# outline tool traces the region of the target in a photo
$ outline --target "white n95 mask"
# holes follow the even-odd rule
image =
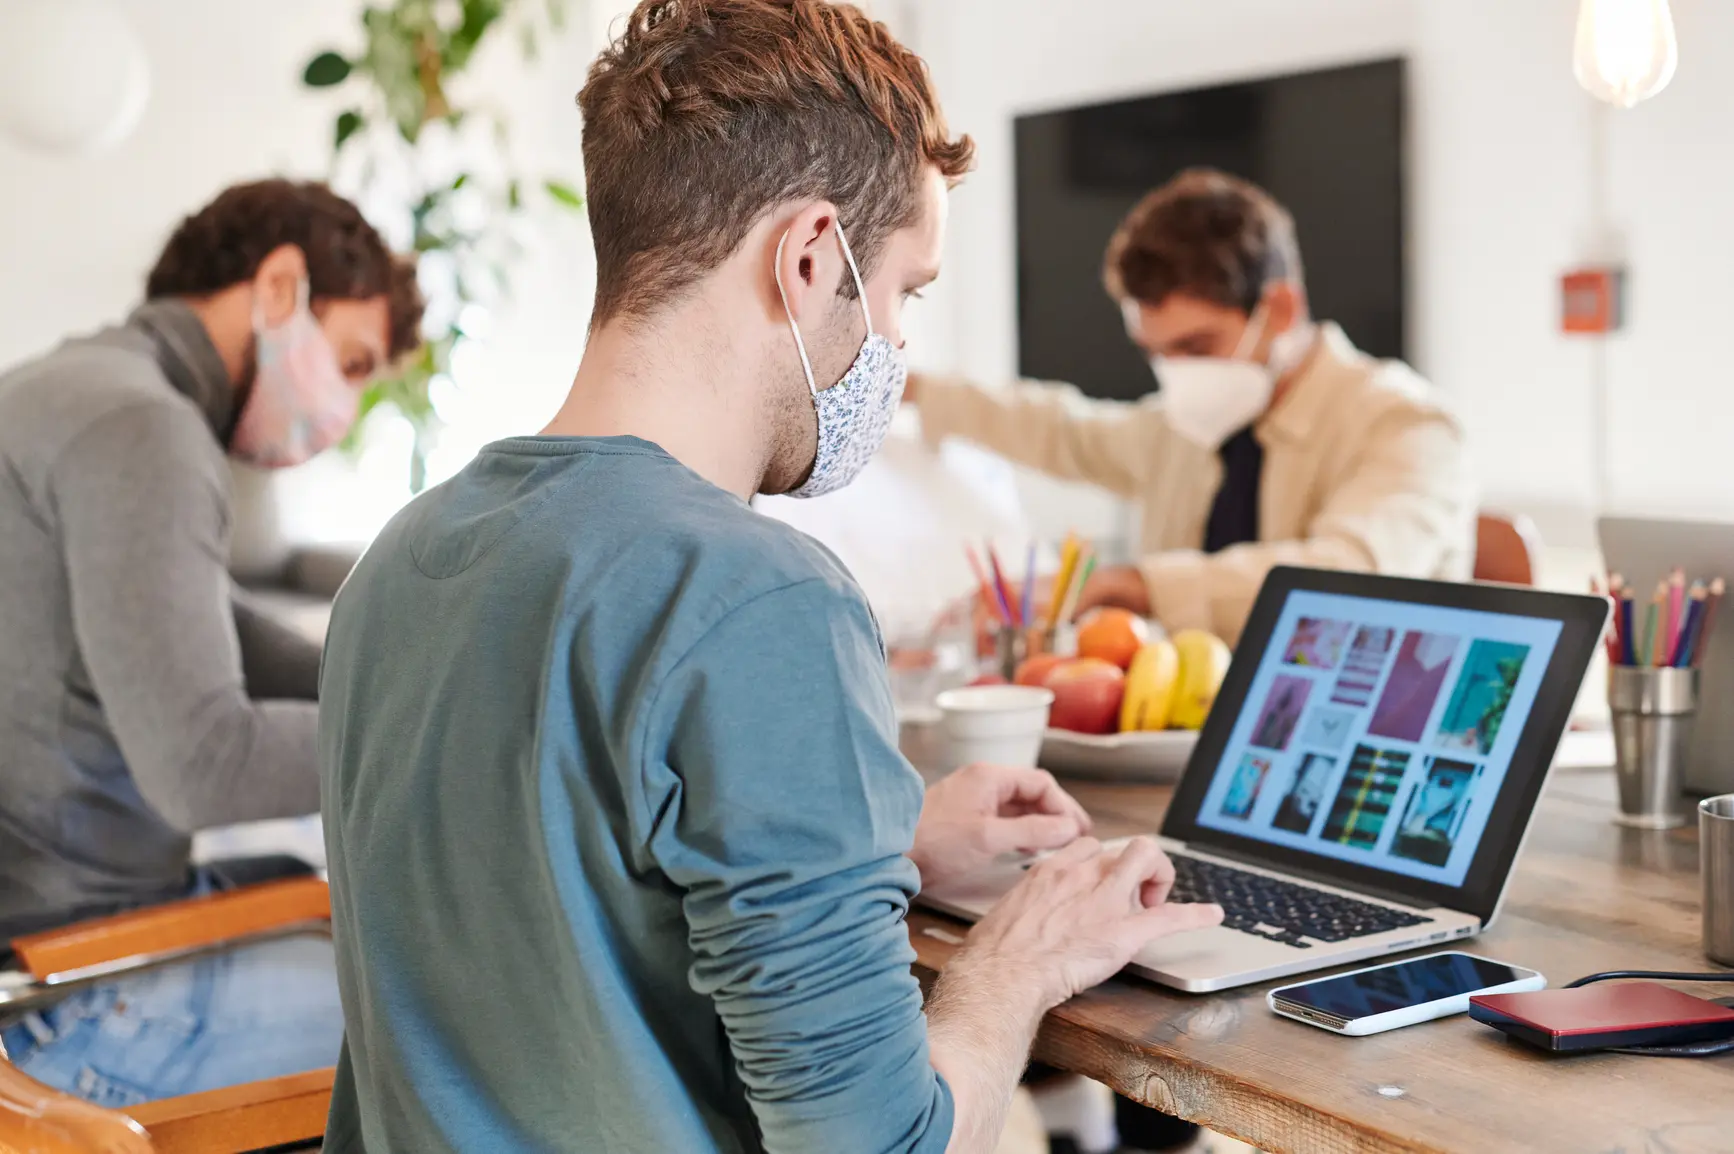
[[[818,417],[817,455],[808,479],[786,495],[799,498],[819,497],[845,487],[857,477],[884,442],[903,393],[908,371],[903,353],[884,336],[874,332],[864,284],[840,224],[835,232],[856,287],[868,332],[860,352],[839,382],[823,390],[818,389],[799,328],[793,317],[781,277],[781,260],[788,234],[779,241],[776,260],[776,281]]]
[[[1243,359],[1257,344],[1266,323],[1262,306],[1256,311],[1231,357],[1154,357],[1150,364],[1159,382],[1164,414],[1177,433],[1213,452],[1232,436],[1255,421],[1269,406],[1277,378],[1303,360],[1313,340],[1310,326],[1296,326],[1273,341],[1270,365]]]

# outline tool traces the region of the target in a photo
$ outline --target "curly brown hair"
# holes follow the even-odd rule
[[[419,330],[424,306],[412,259],[394,256],[379,235],[353,204],[320,183],[271,179],[232,186],[178,225],[146,279],[146,298],[206,296],[251,279],[269,253],[286,244],[297,246],[306,258],[312,298],[362,300],[384,295],[389,299],[390,356],[394,358],[421,345]]]
[[[1269,195],[1252,183],[1214,169],[1189,169],[1146,196],[1125,218],[1108,244],[1104,270],[1105,288],[1117,300],[1131,299],[1157,306],[1175,292],[1249,313],[1257,307],[1267,283],[1276,280],[1302,281],[1302,267],[1293,218]]]
[[[618,316],[643,316],[674,298],[730,257],[757,221],[777,205],[806,198],[835,202],[865,276],[874,265],[888,235],[916,221],[920,173],[930,164],[951,181],[961,177],[973,163],[973,142],[950,137],[923,61],[853,5],[813,0],[642,0],[622,33],[594,64],[578,100],[583,117],[583,152],[598,278],[593,325]]]

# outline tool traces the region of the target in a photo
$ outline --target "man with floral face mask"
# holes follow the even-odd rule
[[[325,823],[346,1034],[325,1146],[327,1152],[512,1150],[990,1154],[1044,1010],[1117,971],[1145,941],[1219,920],[1220,910],[1165,903],[1173,869],[1148,838],[1104,850],[1077,804],[1037,770],[967,767],[928,791],[899,750],[882,645],[863,594],[837,560],[809,538],[749,508],[758,492],[816,496],[850,483],[882,440],[903,384],[902,302],[937,275],[949,187],[969,167],[971,144],[949,136],[922,63],[855,7],[812,0],[644,0],[595,65],[579,99],[598,281],[590,335],[570,396],[543,434],[505,440],[395,518],[337,597],[321,681]],[[1055,849],[955,955],[924,1014],[904,917],[913,890],[1016,849]]]
[[[1268,569],[1280,563],[1464,580],[1471,572],[1475,499],[1463,431],[1434,390],[1405,366],[1362,355],[1336,325],[1314,323],[1308,313],[1293,221],[1268,195],[1246,182],[1215,171],[1193,169],[1152,193],[1130,213],[1109,244],[1105,272],[1106,288],[1123,311],[1127,334],[1150,361],[1160,392],[1136,404],[1087,400],[1069,387],[1032,383],[990,390],[959,379],[917,377],[908,392],[931,442],[959,436],[1059,478],[1090,482],[1137,503],[1141,516],[1139,564],[1099,569],[1082,594],[1080,609],[1111,603],[1156,617],[1171,628],[1200,627],[1235,640]]]
[[[64,344],[0,378],[0,954],[14,937],[258,879],[258,869],[194,867],[190,837],[201,828],[316,811],[317,647],[247,607],[226,572],[232,516],[227,457],[271,468],[298,464],[339,440],[354,421],[360,387],[392,359],[417,344],[421,304],[411,267],[396,260],[356,208],[321,185],[272,180],[232,187],[179,225],[147,278],[145,300],[123,324]],[[19,1022],[0,1018],[0,1040],[14,1065],[47,1084],[116,1106],[330,1063],[340,1031],[330,964],[304,966],[306,943],[278,943],[236,956],[159,969],[144,978],[86,988]],[[170,1043],[192,1027],[203,1041],[184,1053]]]

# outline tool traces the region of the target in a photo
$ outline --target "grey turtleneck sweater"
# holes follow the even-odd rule
[[[16,933],[176,896],[188,886],[190,833],[202,827],[317,810],[316,706],[307,700],[258,700],[263,694],[312,697],[316,651],[282,647],[289,661],[263,662],[245,653],[248,637],[282,646],[283,636],[235,600],[227,569],[231,506],[224,443],[234,421],[234,394],[226,372],[200,321],[183,305],[162,300],[142,307],[123,326],[75,340],[0,377],[0,947]]]

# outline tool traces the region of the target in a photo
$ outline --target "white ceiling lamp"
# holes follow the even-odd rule
[[[151,82],[145,48],[121,13],[108,0],[8,0],[0,17],[0,135],[17,144],[49,154],[70,155],[95,153],[121,142],[137,124],[148,100]]]
[[[1574,70],[1578,82],[1595,97],[1618,107],[1629,108],[1661,91],[1671,81],[1676,69],[1678,56],[1676,35],[1668,0],[1581,0],[1576,32]]]

